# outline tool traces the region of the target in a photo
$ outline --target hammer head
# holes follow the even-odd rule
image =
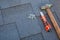
[[[46,4],[45,6],[41,6],[41,9],[51,8],[52,6],[52,4]]]

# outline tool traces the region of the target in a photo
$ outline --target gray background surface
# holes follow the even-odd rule
[[[56,0],[51,1],[53,0],[0,0],[0,40],[58,40],[58,38],[54,29],[52,25],[52,31],[53,32],[46,32],[44,29],[43,23],[42,22],[40,18],[39,17],[40,13],[39,15],[40,9],[39,8],[44,5],[48,3],[52,3],[53,5],[52,9],[51,9],[53,13],[53,14],[55,17],[59,25],[60,25],[59,22],[60,24],[60,20],[58,19],[60,19],[59,15],[60,15],[59,11],[60,13],[59,9],[60,11],[59,6],[60,8],[59,4],[59,0],[56,1]],[[36,19],[30,19],[28,18],[30,14],[35,14],[36,15]],[[52,21],[50,21],[48,16],[46,12],[43,13],[47,16],[47,18],[51,25],[53,24],[50,22]],[[58,4],[57,6],[55,5]]]

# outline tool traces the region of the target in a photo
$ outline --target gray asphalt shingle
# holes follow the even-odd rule
[[[25,12],[32,12],[32,9],[30,4],[28,2],[27,4],[19,5],[5,9],[2,10],[3,17],[4,19],[4,24],[6,24],[14,22],[19,19],[19,15],[20,17],[23,12],[25,15]]]
[[[0,27],[0,40],[19,40],[18,32],[17,31],[16,27],[14,23],[10,24],[2,25]]]
[[[44,40],[43,35],[40,33],[36,33],[38,34],[31,35],[27,37],[22,38],[21,40]]]
[[[23,37],[30,36],[28,35],[39,33],[41,30],[40,26],[38,24],[38,20],[36,19],[33,20],[28,18],[30,14],[33,14],[32,7],[30,3],[25,4],[21,5],[20,5],[13,7],[5,9],[2,10],[3,17],[4,21],[4,24],[13,23],[11,22],[16,22],[18,28],[21,38]]]
[[[23,38],[21,40],[58,40],[57,36],[54,29],[52,27],[52,32],[46,32],[44,29],[44,27],[40,19],[39,21],[38,18],[34,19],[33,20],[28,18],[29,14],[36,14],[37,16],[41,14],[38,13],[40,12],[39,7],[47,3],[51,3],[50,2],[49,0],[1,0],[0,3],[1,8],[2,10],[0,12],[0,26],[1,24],[0,29],[0,40],[19,40],[21,38]],[[59,8],[60,6],[59,5],[56,6],[56,4],[57,3],[54,4],[56,7],[55,6],[56,9],[55,10],[60,20],[60,15],[59,17],[60,13],[59,15],[60,10],[59,12],[60,9]],[[56,14],[54,14],[55,17],[58,22],[59,22],[57,16],[56,18]],[[36,33],[40,33],[42,30],[42,34],[38,34]],[[60,3],[58,0],[57,4],[60,4],[58,3]],[[12,22],[16,22],[16,24],[14,23]],[[54,11],[54,9],[51,10]],[[38,35],[33,35],[36,34],[37,34]],[[1,14],[2,11],[2,16]],[[3,24],[4,21],[4,26]],[[18,28],[17,30],[16,27]],[[18,30],[18,32],[16,31]],[[19,34],[17,33],[19,32]],[[18,37],[19,35],[20,37]],[[44,37],[44,39],[42,38]],[[53,1],[53,3],[54,3],[54,2]],[[45,14],[45,13],[44,12],[44,14]],[[3,17],[3,18],[2,19],[2,17]],[[48,20],[49,20],[49,19],[48,18]],[[11,23],[13,24],[10,24]],[[6,25],[5,26],[5,24],[6,24]],[[32,35],[34,36],[31,36]],[[42,36],[43,34],[43,37]],[[31,37],[28,37],[29,36]],[[24,37],[25,37],[25,38],[24,39]]]
[[[0,25],[3,25],[3,21],[1,13],[0,16]]]
[[[18,5],[21,3],[21,0],[0,0],[0,4],[1,8],[5,8],[13,6]]]

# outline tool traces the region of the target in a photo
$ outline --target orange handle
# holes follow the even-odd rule
[[[45,16],[41,16],[41,18],[44,24],[45,28],[45,29],[48,33],[49,30],[50,32],[51,26],[48,22]]]

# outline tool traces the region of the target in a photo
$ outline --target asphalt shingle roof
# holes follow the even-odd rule
[[[1,8],[0,13],[0,40],[58,40],[58,38],[54,29],[52,25],[52,32],[46,32],[44,29],[44,27],[41,20],[40,20],[38,16],[39,16],[39,11],[40,13],[39,7],[47,3],[51,3],[50,2],[49,0],[1,0],[0,3],[0,10]],[[30,14],[35,14],[37,16],[36,19],[30,19],[28,18]],[[58,22],[57,18],[58,19],[56,15],[57,14],[54,14],[55,17]],[[51,25],[51,20],[50,22],[49,18],[47,18],[50,23]],[[52,8],[52,12],[55,13],[54,11]],[[47,15],[46,12],[43,13]],[[49,16],[47,16],[47,17],[48,17]]]

